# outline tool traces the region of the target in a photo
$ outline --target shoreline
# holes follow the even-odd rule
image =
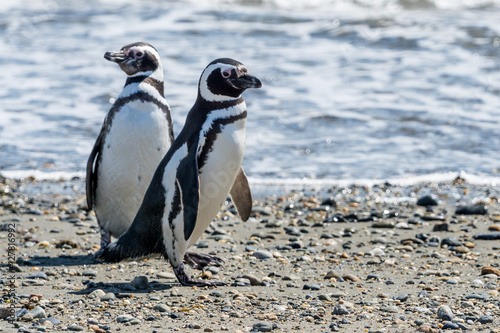
[[[471,184],[461,178],[448,182],[425,183],[403,186],[386,183],[371,186],[359,185],[287,189],[277,194],[273,190],[255,200],[251,219],[243,224],[229,206],[222,209],[217,219],[192,250],[219,256],[226,262],[223,268],[212,267],[203,272],[187,269],[194,277],[223,280],[228,286],[212,288],[187,288],[178,284],[167,261],[156,258],[125,262],[113,265],[95,262],[91,254],[98,249],[99,235],[94,214],[87,211],[83,187],[64,181],[17,180],[0,178],[1,205],[0,252],[7,254],[8,232],[2,227],[10,223],[16,226],[16,272],[10,272],[4,255],[0,268],[3,276],[14,274],[16,295],[13,300],[20,318],[12,323],[1,317],[0,326],[5,332],[73,331],[98,332],[200,332],[321,332],[436,332],[450,328],[499,333],[500,315],[500,241],[474,238],[478,235],[496,235],[500,230],[500,189],[492,185]],[[416,201],[428,195],[438,203],[434,206],[419,206]],[[463,206],[476,210],[474,215],[458,214],[457,209]],[[4,293],[8,292],[8,283],[3,277],[0,281]]]

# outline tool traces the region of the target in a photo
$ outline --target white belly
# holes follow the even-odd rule
[[[163,112],[154,103],[144,103],[140,101],[134,101],[123,106],[121,110],[115,114],[111,128],[103,144],[101,160],[98,171],[98,184],[96,192],[96,202],[95,211],[102,228],[109,231],[115,238],[124,233],[130,226],[141,204],[146,191],[157,167],[172,143],[169,136],[170,130],[169,125]]]
[[[198,216],[195,228],[192,235],[188,241],[186,249],[193,245],[200,237],[208,227],[219,211],[222,205],[226,199],[242,163],[245,149],[245,127],[246,119],[241,119],[234,123],[224,126],[221,133],[218,133],[214,144],[205,164],[199,174],[200,180],[200,200],[198,210]]]

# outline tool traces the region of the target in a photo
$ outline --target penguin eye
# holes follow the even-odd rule
[[[222,72],[222,76],[225,78],[229,78],[231,75],[232,71],[231,69],[227,69],[223,71]]]
[[[140,58],[141,57],[143,56],[143,53],[139,51],[136,53],[136,57]]]

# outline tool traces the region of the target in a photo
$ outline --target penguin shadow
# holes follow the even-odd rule
[[[96,290],[100,289],[106,293],[113,293],[117,299],[124,298],[129,298],[133,297],[133,294],[146,294],[150,293],[154,291],[165,291],[171,289],[175,287],[179,287],[180,285],[177,281],[167,282],[163,283],[155,280],[149,282],[147,287],[143,289],[138,289],[131,286],[130,282],[113,282],[109,283],[99,282],[95,282],[88,280],[83,282],[83,283],[87,285],[86,289],[75,291],[69,292],[70,294],[79,295],[87,295],[91,293]]]
[[[95,259],[93,254],[86,254],[84,255],[63,255],[55,257],[43,256],[36,256],[36,257],[27,259],[21,258],[17,260],[17,264],[22,267],[31,267],[35,266],[40,267],[53,267],[72,266],[91,265],[100,264],[101,262]],[[0,267],[9,267],[9,264],[0,264]]]

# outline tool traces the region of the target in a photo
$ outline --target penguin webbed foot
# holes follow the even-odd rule
[[[225,283],[220,281],[198,280],[194,280],[189,278],[184,269],[184,265],[182,264],[179,266],[174,268],[174,272],[179,282],[184,286],[196,286],[200,287],[209,286],[223,286],[227,284]]]
[[[94,258],[97,259],[98,259],[103,252],[106,247],[111,243],[111,233],[108,232],[102,229],[100,231],[101,236],[100,249],[96,252],[94,254]]]
[[[220,267],[223,265],[224,261],[218,257],[205,254],[202,253],[186,252],[184,259],[184,263],[188,264],[193,269],[201,270],[208,266],[213,266]]]

